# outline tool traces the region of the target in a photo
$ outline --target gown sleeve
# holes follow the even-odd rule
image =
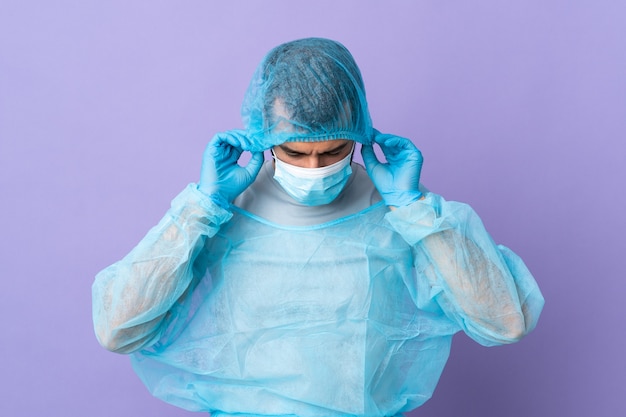
[[[195,184],[189,184],[172,202],[171,207],[158,224],[152,228],[134,249],[122,259],[98,273],[92,287],[92,298],[94,329],[99,342],[107,349],[120,353],[129,353],[151,345],[159,339],[177,301],[184,297],[204,274],[203,258],[202,254],[205,240],[215,235],[222,224],[232,218],[232,213],[219,206],[198,190]]]
[[[434,303],[469,336],[480,344],[487,346],[516,342],[535,327],[544,303],[543,297],[536,282],[522,260],[508,248],[495,244],[472,208],[466,204],[446,201],[439,195],[428,192],[422,200],[390,212],[386,216],[387,220],[413,249],[416,276],[415,289],[416,305],[427,310]]]

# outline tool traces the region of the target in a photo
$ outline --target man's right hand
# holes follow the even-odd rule
[[[244,167],[238,165],[238,161],[246,146],[249,141],[243,130],[233,130],[216,134],[207,146],[204,153],[200,179],[198,189],[205,194],[229,204],[254,181],[263,164],[264,158],[262,152],[253,152],[249,163]]]

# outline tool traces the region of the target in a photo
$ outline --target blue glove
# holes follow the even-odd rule
[[[262,152],[254,152],[247,166],[243,167],[237,163],[244,149],[248,148],[247,144],[249,141],[244,132],[238,129],[216,134],[207,146],[203,156],[203,160],[198,190],[209,196],[218,204],[223,206],[229,204],[255,180],[263,164],[264,158]]]
[[[367,172],[386,204],[393,207],[399,207],[408,205],[420,199],[423,195],[419,190],[419,184],[423,158],[418,148],[408,139],[388,134],[383,134],[374,130],[374,142],[380,145],[387,162],[382,164],[377,158],[371,145],[363,145],[361,151]]]

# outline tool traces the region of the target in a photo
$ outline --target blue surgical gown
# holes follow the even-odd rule
[[[95,329],[101,343],[113,351],[132,354],[133,367],[153,395],[188,410],[212,412],[216,416],[392,416],[414,409],[430,398],[446,362],[453,334],[462,330],[484,346],[516,342],[535,326],[544,301],[535,281],[519,257],[507,248],[495,244],[472,209],[464,204],[448,201],[428,191],[424,199],[391,212],[383,203],[361,165],[353,163],[353,175],[341,195],[329,206],[307,207],[293,202],[272,178],[272,164],[267,162],[257,179],[227,210],[216,205],[192,184],[173,200],[171,209],[128,256],[99,273],[93,287]]]

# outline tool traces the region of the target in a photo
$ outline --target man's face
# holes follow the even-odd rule
[[[291,165],[304,168],[318,168],[328,166],[340,161],[350,154],[353,148],[354,141],[343,139],[330,140],[317,142],[287,142],[273,147],[274,154],[280,160]]]

